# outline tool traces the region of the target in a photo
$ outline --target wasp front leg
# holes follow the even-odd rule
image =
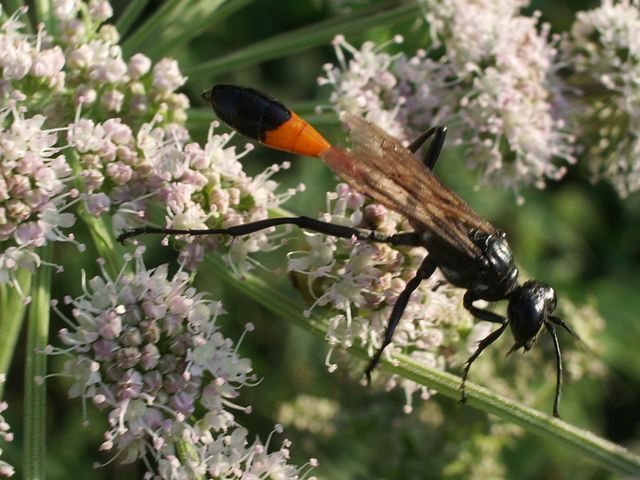
[[[471,292],[467,291],[464,296],[463,301],[463,306],[475,317],[481,320],[502,324],[499,328],[478,342],[478,347],[465,363],[460,389],[461,391],[461,403],[465,402],[467,398],[467,394],[465,388],[468,375],[472,363],[479,357],[481,353],[503,334],[508,325],[508,319],[492,312],[474,307],[473,302],[477,299]]]

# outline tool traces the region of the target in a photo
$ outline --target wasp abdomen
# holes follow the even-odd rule
[[[254,89],[224,84],[214,86],[203,95],[221,120],[237,131],[270,147],[301,155],[312,156],[317,156],[323,151],[329,148],[330,144],[308,123],[276,100]]]

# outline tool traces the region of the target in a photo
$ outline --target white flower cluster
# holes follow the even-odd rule
[[[112,278],[105,272],[89,280],[81,297],[64,299],[72,308],[73,319],[67,318],[59,311],[70,327],[60,331],[59,335],[66,348],[48,348],[49,353],[67,355],[71,358],[65,363],[64,373],[74,379],[69,394],[92,402],[107,412],[111,429],[106,434],[102,449],[115,452],[128,463],[151,455],[162,478],[194,478],[205,475],[209,478],[262,478],[266,475],[298,479],[299,469],[286,464],[289,443],[285,441],[280,451],[268,455],[260,442],[247,446],[247,432],[236,423],[234,411],[250,412],[250,408],[238,405],[234,402],[243,386],[252,386],[255,382],[250,361],[239,356],[233,342],[222,335],[216,323],[217,316],[224,313],[221,303],[210,300],[190,286],[190,276],[181,270],[171,277],[166,265],[148,271],[142,261],[143,247],[135,252],[135,271]],[[253,328],[249,323],[245,330],[249,332]],[[186,448],[187,454],[181,454],[181,448]]]
[[[398,138],[404,139],[437,124],[448,125],[453,138],[464,147],[470,166],[483,170],[483,183],[503,186],[517,191],[522,185],[533,185],[543,189],[546,179],[559,179],[564,173],[566,168],[557,166],[557,161],[574,163],[572,139],[564,130],[564,119],[555,117],[556,87],[555,47],[549,42],[548,26],[537,27],[538,17],[519,17],[519,9],[529,2],[514,0],[465,2],[461,0],[439,1],[423,0],[425,14],[434,44],[431,51],[420,51],[412,58],[399,54],[393,58],[366,42],[359,51],[338,36],[335,43],[339,67],[326,66],[327,76],[319,81],[333,85],[332,100],[338,109],[362,114]],[[447,52],[434,59],[432,54],[441,44]],[[348,64],[344,59],[344,51],[353,55]]]
[[[337,67],[331,64],[324,65],[326,77],[317,78],[319,85],[330,85],[334,88],[331,93],[330,100],[339,112],[364,115],[392,135],[400,138],[404,137],[404,130],[397,118],[401,106],[404,102],[395,91],[398,81],[396,77],[390,70],[392,66],[401,56],[394,57],[383,51],[392,41],[377,46],[372,42],[365,42],[359,50],[350,45],[342,35],[337,35],[333,41],[336,55],[339,63]],[[392,43],[402,43],[402,36],[396,36]],[[353,57],[347,61],[345,53]]]
[[[34,249],[50,241],[74,241],[73,235],[64,233],[76,220],[73,205],[80,200],[86,212],[94,216],[111,215],[116,230],[140,225],[143,219],[150,220],[153,207],[166,208],[165,226],[180,228],[224,227],[266,218],[268,209],[277,206],[298,190],[292,189],[282,194],[275,194],[277,183],[269,178],[283,166],[273,166],[255,177],[246,176],[238,160],[250,149],[237,155],[234,147],[226,147],[229,136],[210,133],[205,146],[190,142],[188,131],[181,125],[186,120],[187,96],[174,91],[186,82],[175,60],[165,58],[154,64],[145,56],[137,53],[125,62],[116,28],[103,22],[112,15],[110,3],[98,0],[88,2],[57,0],[52,3],[59,36],[53,37],[42,28],[34,35],[28,34],[21,20],[27,10],[20,10],[0,26],[0,181],[0,281],[19,287],[14,274],[19,268],[34,271],[43,263]],[[224,246],[228,263],[242,272],[252,267],[251,252],[274,248],[265,232],[231,242],[228,238],[184,238],[180,258],[187,267],[195,267],[208,249]]]
[[[565,41],[563,54],[574,71],[568,80],[585,93],[582,97],[585,101],[580,105],[578,125],[582,127],[589,162],[596,179],[608,179],[623,197],[640,188],[640,6],[637,1],[624,0],[620,1],[604,0],[601,6],[593,10],[578,13],[569,38]]]
[[[410,57],[403,54],[390,55],[384,51],[389,43],[378,46],[366,41],[358,50],[339,35],[334,41],[338,66],[325,65],[326,74],[318,83],[332,85],[331,100],[337,110],[362,114],[402,141],[435,125],[446,125],[457,144],[463,146],[468,165],[481,171],[480,183],[513,189],[516,194],[523,185],[544,188],[547,180],[558,180],[565,174],[567,166],[576,162],[578,154],[585,153],[595,180],[609,180],[623,197],[640,188],[640,91],[637,80],[640,74],[640,6],[637,0],[606,0],[596,9],[578,13],[570,34],[563,37],[551,37],[548,24],[541,24],[539,12],[524,17],[519,11],[529,5],[529,0],[445,0],[421,0],[432,45]]]
[[[74,236],[63,234],[62,229],[70,227],[75,223],[75,215],[63,212],[69,205],[69,199],[78,196],[78,190],[66,187],[71,175],[71,170],[64,156],[59,154],[60,149],[55,147],[57,134],[42,129],[45,119],[41,114],[25,119],[15,105],[0,111],[0,209],[0,244],[5,245],[0,257],[0,283],[11,283],[20,288],[14,277],[17,269],[26,269],[32,272],[40,266],[41,260],[34,250],[49,241],[72,241]]]
[[[338,239],[318,234],[307,234],[307,240],[312,249],[289,253],[289,270],[307,275],[309,292],[315,297],[314,306],[329,306],[340,312],[329,320],[327,339],[331,347],[326,365],[333,371],[338,367],[329,360],[334,347],[348,348],[354,344],[362,345],[370,356],[381,346],[385,330],[393,305],[409,280],[413,277],[426,252],[421,248],[395,248],[385,244],[362,241]],[[393,337],[393,343],[383,352],[386,357],[399,350],[423,363],[440,368],[445,368],[451,348],[472,326],[472,317],[462,306],[463,291],[451,286],[437,271],[413,293]],[[412,230],[402,217],[380,205],[366,201],[365,197],[342,183],[333,194],[328,194],[329,211],[319,218],[324,221],[363,228],[370,228],[388,234]],[[386,378],[386,387],[393,388],[399,380],[407,396],[407,410],[411,409],[412,394],[419,389],[425,399],[430,394],[426,389],[408,380],[400,380],[393,376]]]
[[[225,227],[267,218],[269,208],[279,205],[295,192],[295,188],[281,195],[274,192],[278,184],[269,178],[281,168],[288,168],[288,164],[281,166],[274,165],[255,177],[248,176],[243,170],[239,159],[250,151],[250,146],[238,155],[234,146],[226,146],[231,136],[214,134],[212,128],[204,147],[189,141],[189,132],[181,125],[156,126],[152,123],[144,123],[135,136],[130,127],[117,118],[96,124],[90,119],[81,119],[69,126],[68,142],[78,152],[78,161],[82,168],[80,174],[87,193],[87,210],[96,216],[109,211],[114,203],[118,209],[114,216],[114,228],[118,231],[137,225],[149,217],[150,207],[153,203],[165,206],[165,227],[184,229],[193,229]],[[250,269],[252,265],[249,253],[273,248],[267,233],[261,232],[245,238],[233,239],[223,236],[184,237],[180,257],[182,264],[193,269],[202,259],[207,250],[222,246],[230,265],[242,271]]]

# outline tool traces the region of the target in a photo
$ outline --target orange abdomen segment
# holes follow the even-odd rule
[[[328,141],[307,122],[298,116],[295,112],[291,112],[291,118],[274,129],[270,130],[264,131],[264,138],[260,140],[267,146],[300,155],[314,157],[318,157],[320,153],[331,147]]]

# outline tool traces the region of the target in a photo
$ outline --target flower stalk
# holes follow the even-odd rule
[[[467,382],[468,405],[486,413],[491,413],[504,420],[516,424],[528,431],[556,441],[572,449],[577,453],[595,461],[613,472],[626,475],[640,473],[640,457],[626,449],[594,434],[502,396],[471,382]],[[217,258],[209,255],[206,260],[207,266],[216,272],[216,277],[250,297],[280,317],[322,338],[326,336],[328,322],[324,317],[314,312],[308,319],[299,314],[307,307],[299,300],[294,300],[290,292],[283,292],[270,286],[263,280],[251,274],[245,274],[243,279],[239,279]],[[461,398],[459,390],[461,377],[416,362],[406,355],[394,354],[393,360],[396,365],[385,359],[381,360],[381,367],[426,387],[437,390],[441,394],[457,401]],[[353,346],[347,351],[363,360],[369,358],[363,348]]]
[[[25,368],[24,420],[24,478],[33,480],[45,478],[46,446],[46,386],[44,379],[47,373],[47,357],[45,351],[48,341],[50,313],[51,285],[52,268],[40,268],[34,276],[32,292],[32,301],[29,309],[27,342]],[[44,262],[50,263],[53,255],[53,245],[50,243],[41,248],[40,254]]]
[[[0,336],[0,374],[7,373],[15,350],[15,346],[20,332],[27,306],[25,302],[24,292],[30,292],[31,288],[32,274],[25,270],[20,270],[16,275],[16,282],[19,286],[20,290],[12,286],[5,284],[0,284],[0,330],[2,333]],[[3,383],[0,387],[0,392],[2,392]]]

